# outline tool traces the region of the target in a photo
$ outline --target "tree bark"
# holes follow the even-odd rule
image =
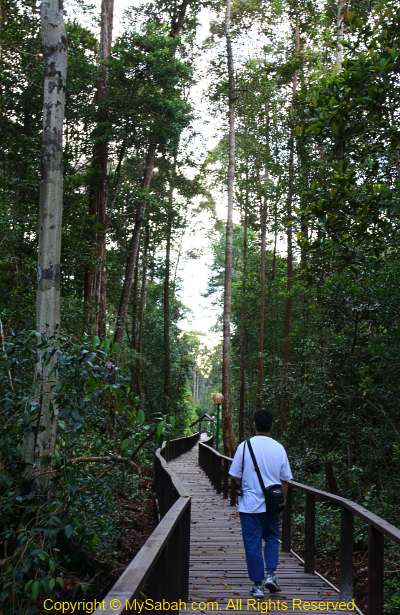
[[[171,181],[169,200],[167,224],[165,260],[165,267],[163,291],[163,331],[164,353],[164,389],[165,413],[169,413],[171,394],[171,381],[170,338],[170,269],[171,247],[172,219],[173,181]]]
[[[241,291],[240,333],[240,378],[239,401],[239,438],[242,442],[244,438],[245,407],[246,401],[246,361],[247,339],[247,321],[246,302],[247,288],[248,232],[248,183],[246,182],[246,192],[244,206],[243,233],[242,259],[243,263]],[[248,179],[248,174],[246,170],[246,180]]]
[[[55,387],[57,383],[57,370],[56,355],[60,325],[60,263],[63,199],[63,126],[65,106],[65,93],[67,70],[67,42],[63,17],[63,6],[61,0],[42,0],[40,9],[44,62],[43,129],[42,140],[42,176],[40,190],[40,208],[37,299],[36,308],[36,330],[43,340],[47,340],[47,348],[38,350],[35,374],[35,384],[34,401],[37,405],[37,409],[24,443],[24,453],[26,465],[25,475],[28,480],[34,481],[37,487],[47,487],[49,476],[34,477],[50,467],[56,442],[58,411],[55,398]]]
[[[231,35],[231,0],[226,0],[225,25],[226,48],[228,76],[228,111],[229,133],[229,144],[227,178],[227,188],[228,196],[227,211],[226,234],[225,263],[224,296],[223,325],[222,387],[222,392],[224,397],[223,410],[223,438],[225,454],[229,456],[233,454],[235,443],[232,421],[231,378],[231,347],[230,332],[232,297],[233,249],[233,212],[235,169],[235,118],[236,94]]]
[[[135,221],[132,236],[129,243],[127,263],[125,269],[124,281],[118,311],[116,327],[114,336],[116,342],[121,342],[124,335],[125,326],[135,269],[137,265],[139,247],[141,230],[147,205],[144,200],[138,204],[135,215]],[[153,175],[156,152],[156,143],[150,145],[147,155],[142,185],[146,190],[150,187]]]
[[[137,374],[137,386],[141,402],[144,404],[145,395],[143,363],[143,337],[145,313],[146,301],[147,279],[148,256],[150,237],[150,229],[148,224],[145,229],[145,233],[143,253],[142,264],[141,285],[138,318],[138,329],[137,348],[139,355],[139,360]]]
[[[259,273],[260,285],[260,306],[259,310],[258,355],[257,384],[257,402],[260,404],[262,400],[262,394],[264,383],[264,369],[265,337],[266,298],[266,245],[267,223],[267,199],[265,195],[262,199],[260,207],[260,269]]]
[[[268,103],[267,102],[265,113],[265,121],[266,155],[264,177],[264,194],[261,201],[260,208],[260,270],[259,274],[260,280],[260,298],[259,321],[259,338],[258,359],[257,382],[257,391],[256,398],[259,405],[262,402],[263,394],[265,367],[265,324],[267,305],[266,261],[267,255],[267,244],[266,246],[267,231],[268,197],[270,174],[269,176],[270,153],[270,143],[269,145],[270,133],[269,127],[270,123]]]
[[[273,216],[274,222],[274,243],[272,257],[271,267],[269,276],[267,298],[267,305],[271,315],[271,321],[274,317],[274,307],[272,303],[272,296],[273,286],[276,276],[277,245],[278,233],[278,210],[279,190],[280,178],[279,178],[276,197],[274,200]],[[276,340],[276,336],[271,336],[271,356],[277,355]],[[269,373],[272,378],[273,375],[273,364],[271,361]]]
[[[339,71],[342,69],[343,61],[343,50],[344,28],[344,16],[346,8],[347,0],[338,0],[337,5],[336,28],[336,66]]]
[[[101,337],[105,337],[106,301],[106,241],[107,219],[107,178],[108,156],[108,138],[104,136],[107,116],[104,106],[108,93],[108,61],[111,53],[113,21],[114,0],[102,0],[99,61],[99,72],[97,81],[96,102],[98,106],[97,126],[94,135],[95,140],[91,166],[91,177],[89,195],[89,214],[95,225],[94,235],[95,251],[95,261],[94,270],[90,269],[86,273],[85,287],[86,291],[85,302],[85,330]]]
[[[288,187],[286,205],[287,233],[287,291],[284,312],[282,357],[284,384],[285,393],[281,403],[281,420],[283,429],[287,429],[290,407],[289,394],[288,390],[289,384],[289,368],[291,356],[291,338],[293,300],[292,295],[294,279],[293,256],[293,209],[294,187],[294,111],[295,98],[298,86],[298,72],[296,71],[293,76],[292,81],[292,98],[290,128],[290,133],[288,147],[289,152],[288,169]],[[300,52],[301,45],[300,34],[300,22],[298,2],[296,0],[295,5],[295,19],[294,34],[295,48],[294,52],[296,57]]]
[[[137,267],[135,271],[131,301],[131,334],[130,345],[133,350],[137,351],[138,327],[138,309],[139,297],[138,299],[139,291],[139,267]]]

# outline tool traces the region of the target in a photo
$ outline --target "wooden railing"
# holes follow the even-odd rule
[[[229,469],[232,459],[216,451],[212,446],[214,439],[212,435],[208,440],[200,443],[199,450],[199,465],[204,470],[217,492],[222,494],[224,498],[230,498],[231,506],[236,503],[235,483],[229,478]]]
[[[292,552],[292,519],[294,494],[296,490],[305,494],[304,553],[304,572],[314,572],[315,560],[316,500],[322,500],[340,508],[341,512],[340,557],[341,572],[340,577],[340,593],[344,601],[353,598],[353,524],[355,515],[368,525],[368,615],[384,615],[384,536],[400,544],[400,529],[356,503],[340,496],[311,487],[294,481],[289,481],[287,499],[282,521],[282,550],[286,552]],[[221,454],[211,447],[212,440],[199,444],[199,464],[206,473],[216,490],[223,493],[225,497],[230,493],[231,504],[236,503],[236,493],[228,474],[229,465],[232,459]]]
[[[189,450],[198,441],[200,433],[188,437],[169,441],[156,451],[154,461],[154,485],[156,494],[160,521],[146,542],[105,597],[93,615],[116,615],[138,611],[134,600],[143,601],[147,598],[157,601],[166,600],[170,601],[187,600],[188,596],[189,557],[190,547],[190,514],[191,500],[179,480],[170,469],[166,460],[170,460]]]
[[[180,455],[190,450],[198,441],[200,436],[200,432],[198,432],[186,437],[183,437],[168,441],[165,446],[161,449],[161,453],[166,461],[170,461]]]

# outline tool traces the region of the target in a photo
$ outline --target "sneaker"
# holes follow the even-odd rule
[[[250,591],[250,594],[255,597],[264,597],[264,593],[263,586],[254,584]]]
[[[281,590],[276,575],[267,575],[265,582],[265,587],[272,593],[280,592]]]

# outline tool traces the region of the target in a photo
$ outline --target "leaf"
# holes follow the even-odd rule
[[[41,584],[39,580],[34,580],[31,587],[31,593],[33,600],[36,600],[37,599],[40,592],[41,586]]]
[[[58,576],[57,578],[56,576],[56,582],[59,587],[63,589],[64,587],[64,579],[62,577]]]
[[[68,525],[64,527],[64,532],[66,537],[69,538],[71,537],[74,532],[74,528],[70,525]]]
[[[121,442],[121,449],[124,451],[128,449],[131,443],[130,439],[128,437]]]
[[[59,420],[58,423],[58,427],[59,427],[61,431],[65,431],[66,429],[66,425],[65,421],[61,420]]]
[[[136,416],[137,422],[140,426],[141,425],[144,423],[145,419],[145,414],[143,410],[141,409],[139,409],[137,413],[137,418]]]
[[[113,343],[110,350],[112,354],[121,352],[121,345],[117,342],[113,342]]]
[[[164,431],[164,426],[163,422],[161,422],[157,425],[156,430],[156,437],[159,438],[161,437]]]

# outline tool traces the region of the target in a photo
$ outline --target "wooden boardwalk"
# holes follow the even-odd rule
[[[280,564],[277,573],[283,590],[278,594],[266,594],[261,604],[249,595],[251,584],[248,578],[238,512],[222,496],[216,493],[205,474],[198,465],[198,445],[169,463],[172,470],[177,475],[192,498],[189,591],[189,599],[186,613],[202,612],[247,614],[259,612],[276,614],[284,612],[289,614],[300,613],[312,613],[316,615],[331,615],[339,613],[354,613],[354,610],[339,610],[337,604],[341,600],[336,591],[317,575],[304,573],[302,565],[296,557],[290,554],[281,553]],[[305,604],[299,604],[299,601],[324,602],[323,606],[316,610]],[[327,602],[336,603],[333,608]]]

